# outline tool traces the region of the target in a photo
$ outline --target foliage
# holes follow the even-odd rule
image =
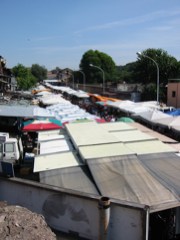
[[[110,56],[104,53],[97,50],[93,51],[94,50],[87,50],[82,57],[80,64],[80,69],[85,73],[88,83],[102,83],[102,79],[103,75],[102,75],[104,72],[104,75],[106,82],[114,80],[116,75],[116,67],[114,62]],[[92,65],[96,66],[96,67],[90,66],[91,63]],[[101,69],[97,69],[97,67],[100,68]]]
[[[136,77],[136,62],[133,62],[129,63],[124,66],[118,66],[117,68],[119,79],[122,82],[131,83],[135,83],[139,82],[135,80],[137,80]]]
[[[157,84],[153,83],[149,83],[151,84],[144,85],[144,88],[141,95],[141,99],[144,101],[153,101],[157,100]],[[161,87],[159,92],[159,96],[160,102],[166,102],[167,94],[166,90],[167,91],[166,87]]]
[[[110,82],[114,84],[118,82],[135,83],[141,83],[145,86],[143,95],[141,100],[152,100],[156,99],[157,89],[157,67],[155,63],[156,62],[158,66],[159,70],[159,88],[160,101],[166,98],[166,90],[165,86],[168,84],[168,79],[175,78],[180,78],[180,63],[173,57],[169,55],[165,50],[159,49],[150,48],[143,51],[141,55],[138,55],[136,62],[129,63],[124,66],[116,66],[113,60],[110,56],[105,53],[101,52],[97,50],[89,50],[83,54],[82,58],[79,65],[80,69],[79,71],[75,71],[68,76],[75,77],[75,82],[83,83],[84,77],[85,75],[86,84],[91,83],[95,83],[102,84],[103,74],[105,78],[105,83]],[[37,64],[33,64],[31,68],[27,68],[20,64],[13,68],[13,72],[17,80],[19,87],[24,90],[28,89],[36,84],[37,81],[41,81],[47,77],[47,69],[44,67]],[[57,78],[61,78],[61,70],[58,66],[52,72],[57,74]],[[89,65],[91,64],[95,66],[95,67]]]
[[[157,97],[156,84],[152,83],[151,83],[147,85],[144,85],[144,87],[141,97],[143,100],[144,101],[148,101],[155,100]]]
[[[178,62],[175,58],[171,56],[165,51],[161,49],[154,49],[148,48],[150,49],[145,50],[140,54],[142,55],[138,55],[137,66],[136,70],[139,75],[139,80],[145,84],[151,83],[149,82],[156,83],[157,81],[157,68],[159,68],[159,80],[160,84],[166,85],[168,83],[168,79],[177,77],[178,76],[179,66]]]
[[[136,73],[135,80],[139,79],[139,82],[143,83],[146,87],[145,87],[143,96],[142,97],[143,100],[147,100],[147,98],[156,99],[155,95],[157,94],[157,84],[159,84],[159,100],[162,101],[166,102],[166,97],[167,95],[165,86],[168,84],[168,79],[173,78],[177,78],[179,74],[180,65],[176,59],[168,54],[167,52],[161,49],[156,49],[150,48],[145,50],[140,54],[138,54],[138,59],[136,63],[136,67],[135,69]],[[159,80],[158,82],[158,78],[159,76]],[[154,83],[154,87],[152,87],[153,85]]]
[[[32,87],[36,84],[36,79],[32,74],[30,69],[25,67],[21,64],[19,64],[13,68],[12,71],[17,81],[18,88],[23,90],[27,90]]]
[[[33,64],[31,67],[31,72],[34,77],[36,77],[38,83],[39,82],[40,82],[44,80],[45,79],[47,79],[47,69],[43,66],[41,66],[37,64]]]

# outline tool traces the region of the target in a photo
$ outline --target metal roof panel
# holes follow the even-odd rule
[[[41,155],[35,156],[34,163],[34,172],[38,172],[50,170],[60,168],[64,168],[72,166],[79,166],[80,164],[80,163],[76,155],[72,152],[63,152],[61,153]]]
[[[98,158],[106,157],[117,156],[131,154],[135,153],[128,148],[122,143],[112,143],[110,144],[102,144],[98,145],[84,146],[79,147],[79,152],[81,156],[85,161],[87,159]]]
[[[158,140],[150,140],[148,141],[130,142],[125,143],[126,148],[127,147],[138,154],[138,155],[143,154],[158,153],[167,152],[174,152],[178,151],[174,148],[173,148],[167,144],[164,143]]]

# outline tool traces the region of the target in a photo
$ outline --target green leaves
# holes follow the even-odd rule
[[[33,64],[31,67],[31,72],[33,75],[34,76],[35,76],[38,82],[40,82],[45,79],[47,78],[47,69],[44,67],[37,64]]]
[[[46,68],[41,66],[37,64],[33,64],[31,68],[28,68],[22,65],[23,64],[19,64],[12,69],[12,70],[15,77],[17,81],[18,87],[18,88],[23,90],[27,90],[36,85],[36,83],[42,81],[42,80],[47,78],[47,70]]]
[[[104,71],[106,81],[109,81],[115,79],[116,67],[114,62],[110,56],[104,53],[97,50],[87,50],[82,57],[80,64],[80,68],[85,74],[88,82],[91,83],[102,83],[102,72],[100,71],[96,68],[90,66],[90,64],[91,64],[100,68]]]
[[[37,81],[36,80],[35,76],[33,76],[30,69],[25,67],[21,64],[19,64],[12,69],[12,70],[15,77],[17,81],[18,88],[23,90],[27,90],[35,85]]]
[[[143,51],[141,55],[138,55],[137,64],[137,72],[139,72],[139,79],[145,84],[147,84],[151,82],[156,84],[157,74],[157,69],[154,62],[150,59],[153,59],[157,64],[159,68],[159,73],[160,83],[164,85],[168,84],[168,79],[171,78],[176,77],[178,76],[179,66],[178,62],[175,58],[171,56],[165,51],[161,49],[156,49],[150,48],[148,49]]]

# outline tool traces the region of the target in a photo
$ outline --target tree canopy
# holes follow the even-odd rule
[[[89,83],[102,83],[102,77],[103,77],[102,73],[103,71],[106,81],[113,81],[115,78],[116,70],[116,66],[112,58],[108,55],[104,53],[97,50],[87,50],[82,57],[80,64],[80,69],[84,72]],[[91,64],[95,66],[97,67],[90,66],[92,65]],[[96,67],[101,68],[99,70]]]
[[[36,82],[36,77],[32,75],[31,70],[30,68],[27,68],[21,64],[19,64],[13,68],[12,71],[17,81],[18,88],[23,90],[27,90],[35,85],[37,81]]]
[[[83,79],[86,78],[86,84],[91,84],[93,83],[102,84],[103,76],[105,79],[105,83],[109,82],[114,83],[120,82],[133,83],[142,83],[142,85],[147,86],[143,89],[145,89],[144,99],[149,100],[156,95],[157,73],[157,65],[159,69],[159,79],[161,95],[166,96],[166,91],[165,87],[168,83],[168,79],[173,78],[180,78],[180,63],[174,57],[170,55],[165,51],[160,49],[149,48],[143,51],[142,51],[141,55],[137,55],[137,61],[129,63],[123,66],[117,66],[113,60],[108,54],[95,50],[91,49],[85,52],[82,57],[79,66],[80,70],[74,71],[74,75],[70,74],[80,83],[83,83]],[[37,64],[33,64],[30,69],[25,67],[21,64],[19,64],[12,69],[18,83],[18,87],[25,90],[30,88],[36,84],[36,82],[39,82],[47,78],[47,69],[43,66]],[[58,66],[54,71],[57,75],[59,79],[61,70]],[[162,94],[162,88],[164,92]]]
[[[139,81],[140,81],[145,84],[152,83],[156,83],[157,77],[157,68],[159,68],[159,75],[160,83],[161,85],[165,85],[168,83],[168,79],[177,77],[178,76],[179,68],[179,64],[177,60],[173,57],[171,56],[165,51],[161,49],[156,49],[150,48],[146,50],[145,50],[140,54],[138,54],[137,64],[135,69],[136,71],[139,76]]]
[[[31,73],[34,74],[32,75],[36,77],[37,81],[37,82],[41,82],[43,80],[47,78],[47,69],[43,66],[41,66],[37,64],[33,64],[31,67]]]

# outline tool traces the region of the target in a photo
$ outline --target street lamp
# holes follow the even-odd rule
[[[157,106],[159,103],[159,69],[158,65],[156,61],[150,57],[141,53],[142,52],[138,52],[137,55],[146,57],[147,58],[153,61],[155,64],[157,68]]]
[[[92,67],[94,67],[98,69],[102,72],[103,80],[103,95],[105,92],[105,75],[103,69],[102,69],[99,67],[92,64],[89,65]]]
[[[82,73],[83,77],[83,89],[85,92],[86,79],[84,72],[80,70],[78,70],[76,71]]]
[[[74,77],[73,72],[67,71],[66,72],[67,75],[66,75],[68,79],[68,83],[69,82],[70,74],[72,76],[72,80],[73,84],[72,83],[73,87],[72,87],[74,90]],[[67,79],[66,81],[66,87],[67,85]]]

